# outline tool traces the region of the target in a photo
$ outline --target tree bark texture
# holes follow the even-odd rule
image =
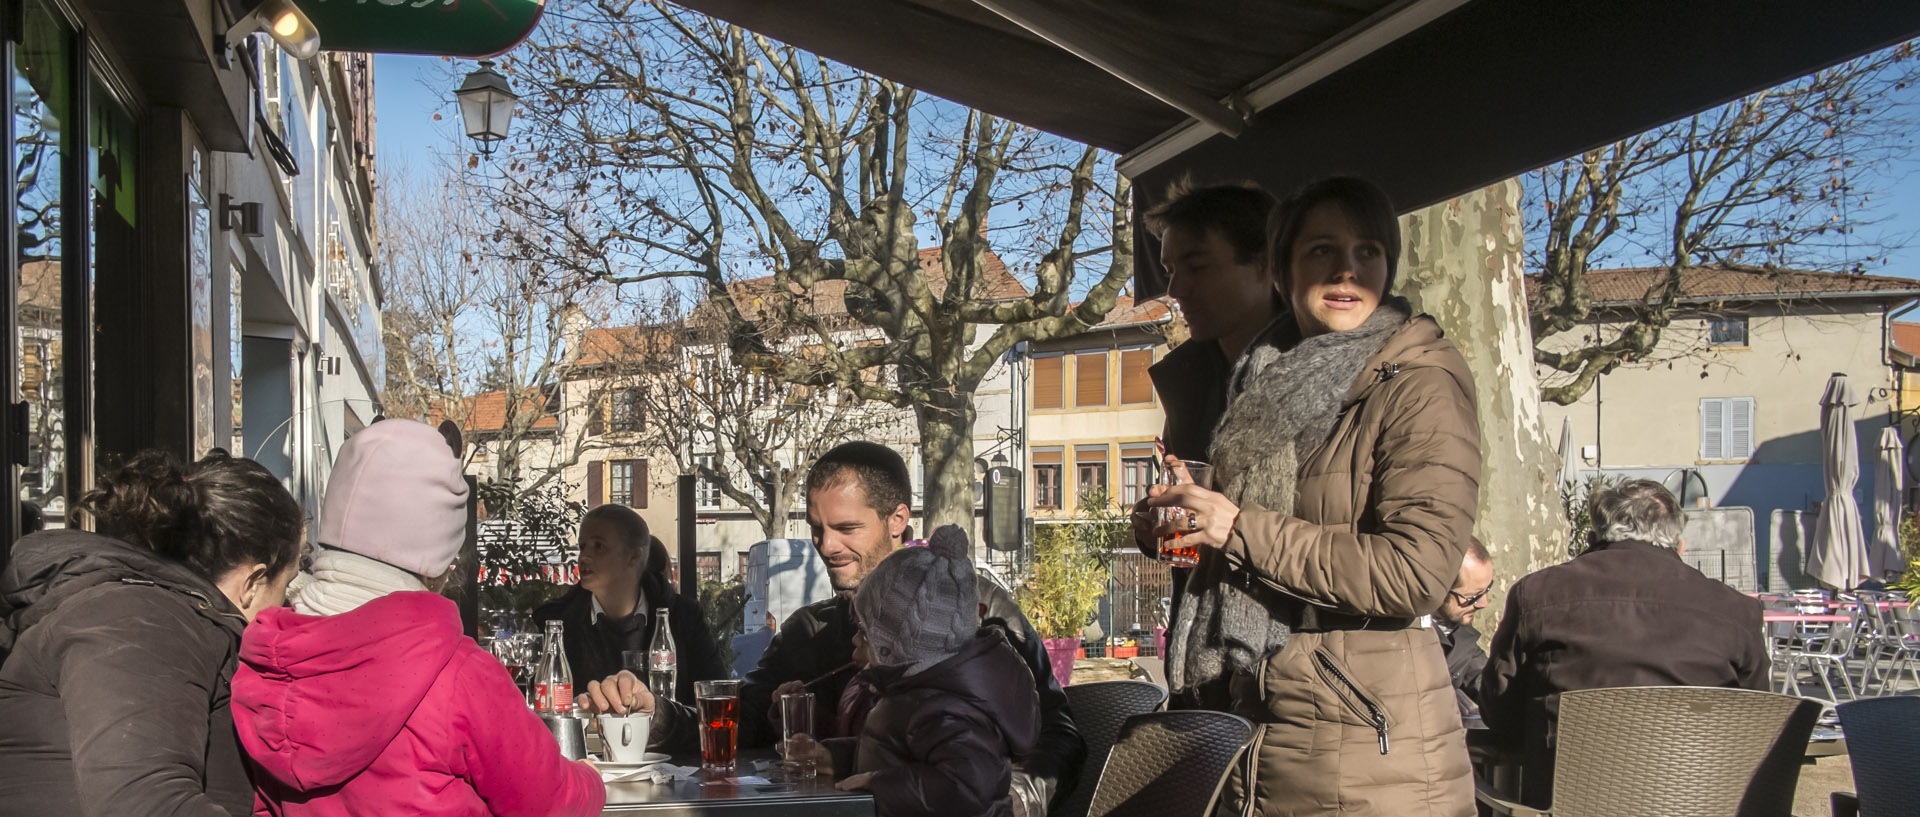
[[[932,529],[948,524],[959,525],[972,540],[975,518],[973,500],[974,453],[973,434],[977,412],[970,394],[962,395],[955,393],[917,404],[915,408],[921,440],[924,464],[923,481],[923,519],[926,530],[917,532],[920,537],[930,536]]]
[[[1403,216],[1404,250],[1397,287],[1418,312],[1430,314],[1467,359],[1475,378],[1482,443],[1483,469],[1475,533],[1493,557],[1496,576],[1489,609],[1496,617],[1503,608],[1505,591],[1522,575],[1563,560],[1568,527],[1555,481],[1559,466],[1557,450],[1543,424],[1524,289],[1524,238],[1519,181],[1509,180]],[[1490,621],[1477,628],[1492,633]]]

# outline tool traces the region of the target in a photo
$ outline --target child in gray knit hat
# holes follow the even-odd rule
[[[1026,759],[1038,738],[1039,704],[1033,677],[1000,628],[982,627],[975,575],[964,534],[954,525],[936,530],[928,547],[899,549],[887,557],[863,580],[852,602],[856,619],[873,652],[872,678],[879,692],[860,737],[855,768],[859,772],[838,784],[844,789],[870,788],[879,817],[1013,815],[1009,794],[1013,762]]]

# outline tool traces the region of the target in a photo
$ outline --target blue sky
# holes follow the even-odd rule
[[[472,62],[457,63],[437,57],[383,54],[375,56],[376,155],[380,173],[391,174],[403,168],[412,177],[423,177],[432,163],[465,140],[460,128],[458,113],[451,92],[458,80],[442,81],[446,76],[472,70]],[[435,113],[443,117],[434,122]]]
[[[402,55],[376,56],[377,153],[381,171],[391,183],[403,172],[416,179],[427,175],[434,162],[444,161],[453,150],[466,151],[472,147],[461,133],[457,109],[452,102],[451,90],[472,66],[471,62]],[[1883,241],[1907,245],[1889,254],[1887,263],[1868,270],[1876,274],[1920,278],[1920,143],[1910,138],[1900,159],[1887,169],[1884,178],[1862,179],[1858,183],[1884,191],[1870,203],[1863,217],[1881,222],[1867,230],[1881,235]],[[1910,116],[1920,119],[1920,85],[1903,90]]]

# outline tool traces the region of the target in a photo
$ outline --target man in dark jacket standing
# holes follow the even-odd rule
[[[1148,226],[1161,245],[1160,262],[1168,278],[1168,295],[1178,306],[1191,336],[1148,370],[1166,417],[1162,439],[1166,455],[1183,460],[1207,461],[1214,429],[1228,404],[1228,382],[1234,365],[1250,344],[1284,311],[1279,291],[1267,265],[1267,222],[1276,200],[1251,181],[1193,187],[1179,186],[1146,215]],[[1147,556],[1158,557],[1158,543],[1151,535],[1153,519],[1142,498],[1131,514],[1137,547]],[[1177,620],[1189,569],[1171,568],[1169,624]]]
[[[1766,690],[1771,670],[1763,634],[1763,609],[1759,602],[1699,573],[1680,558],[1684,517],[1672,495],[1657,482],[1632,480],[1595,492],[1589,504],[1593,524],[1588,551],[1570,562],[1541,570],[1520,580],[1508,594],[1504,616],[1494,636],[1482,684],[1481,711],[1487,725],[1524,754],[1522,801],[1544,807],[1551,796],[1552,762],[1559,695],[1565,691],[1618,686],[1710,686]]]
[[[583,687],[591,680],[605,678],[623,669],[622,652],[647,652],[658,627],[657,609],[668,608],[668,625],[677,650],[676,699],[691,704],[695,681],[729,678],[697,600],[680,595],[666,578],[666,549],[653,538],[643,518],[624,505],[606,504],[590,509],[583,519],[578,535],[580,574],[579,585],[565,595],[534,610],[533,617],[539,623],[557,619],[564,623],[564,647],[576,685]]]
[[[1488,657],[1478,644],[1480,633],[1471,625],[1475,614],[1488,605],[1487,597],[1493,580],[1493,566],[1484,545],[1476,538],[1471,538],[1459,576],[1434,617],[1435,623],[1463,719],[1478,715],[1481,680]]]

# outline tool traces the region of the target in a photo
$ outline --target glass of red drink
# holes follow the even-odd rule
[[[1184,528],[1191,516],[1187,509],[1179,507],[1164,507],[1159,510],[1159,523],[1176,525],[1176,531],[1162,537],[1159,548],[1159,560],[1175,567],[1192,567],[1198,564],[1198,547],[1190,544],[1183,545],[1181,541],[1185,534]],[[1197,460],[1169,460],[1169,465],[1164,469],[1162,483],[1169,485],[1192,484],[1204,488],[1212,489],[1211,465]]]
[[[703,771],[708,778],[728,778],[734,775],[737,750],[739,718],[739,681],[735,680],[698,681],[696,691]]]

